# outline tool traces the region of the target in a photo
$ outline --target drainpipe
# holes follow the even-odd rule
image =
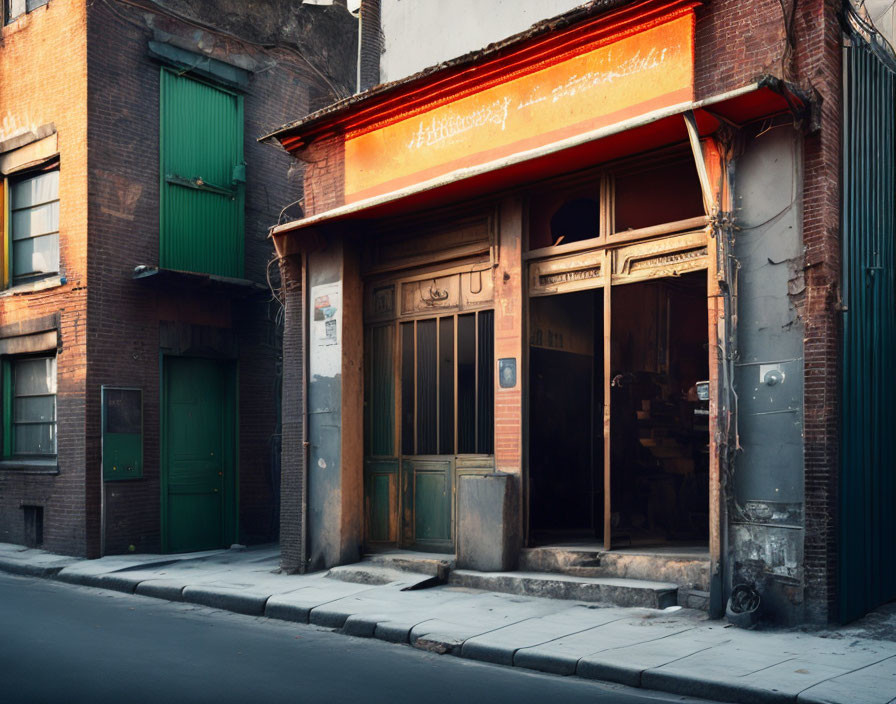
[[[302,515],[301,537],[302,541],[300,573],[306,573],[309,560],[308,511],[309,504],[308,495],[308,487],[310,448],[310,442],[308,438],[308,391],[309,357],[310,325],[308,303],[308,258],[307,251],[303,250],[301,256],[301,309],[302,319],[301,326],[303,343],[301,396],[302,448],[302,480],[303,486],[301,511]]]
[[[380,83],[380,59],[383,47],[383,37],[381,29],[381,0],[361,0],[360,7],[360,20],[358,46],[357,77],[357,92],[363,92]]]
[[[716,344],[715,359],[717,388],[711,392],[715,394],[716,416],[710,416],[710,433],[715,434],[719,485],[718,494],[714,499],[718,515],[710,526],[710,533],[718,529],[717,555],[713,549],[713,542],[711,538],[710,615],[714,618],[721,618],[724,613],[724,606],[730,591],[731,570],[726,570],[726,559],[730,558],[729,550],[728,513],[729,492],[734,491],[731,481],[734,453],[738,446],[737,438],[736,395],[733,385],[733,367],[731,360],[736,344],[736,267],[731,256],[733,234],[730,198],[730,178],[728,158],[715,168],[721,168],[718,183],[713,185],[693,111],[687,111],[683,115],[701,187],[706,213],[710,220],[710,255],[715,263],[709,270],[716,280],[707,283],[722,302],[722,310],[713,309],[720,317],[710,338],[710,344]]]

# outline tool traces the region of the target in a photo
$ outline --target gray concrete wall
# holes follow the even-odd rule
[[[382,0],[381,21],[385,41],[380,66],[380,81],[384,83],[400,79],[428,67],[481,48],[525,30],[536,22],[558,15],[582,4],[581,0],[458,0],[448,3],[437,0]]]
[[[309,312],[307,350],[309,357],[308,394],[308,439],[310,443],[308,467],[308,516],[307,520],[309,571],[338,563],[340,548],[340,526],[342,512],[341,435],[342,380],[341,376],[342,242],[333,236],[324,249],[311,252],[308,259]],[[315,321],[315,307],[325,295],[336,310],[330,319],[336,324],[335,344],[322,337],[326,332],[326,321]]]
[[[787,124],[766,131],[750,142],[735,163],[734,180],[738,228],[733,252],[739,265],[737,293],[737,351],[734,378],[738,399],[738,430],[740,447],[728,491],[732,583],[754,583],[762,594],[764,612],[780,624],[800,619],[803,607],[804,485],[803,427],[803,319],[801,313],[804,294],[802,224],[802,154],[800,136]]]

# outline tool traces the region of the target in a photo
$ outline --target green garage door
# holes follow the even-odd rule
[[[169,358],[164,363],[162,460],[163,465],[163,548],[168,552],[182,552],[224,547],[235,541],[235,497],[233,375],[229,364],[197,358]]]

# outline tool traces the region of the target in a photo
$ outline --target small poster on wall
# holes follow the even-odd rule
[[[319,347],[339,344],[339,327],[340,283],[325,284],[312,288],[312,302],[313,306],[312,315],[312,338],[315,345]]]

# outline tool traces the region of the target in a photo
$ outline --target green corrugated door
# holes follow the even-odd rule
[[[896,127],[892,113],[896,97],[896,75],[859,33],[855,33],[845,56],[842,265],[843,269],[843,336],[841,440],[839,617],[843,621],[852,621],[877,606],[896,598],[896,432],[896,368],[893,361],[896,344],[896,221]]]
[[[243,109],[241,96],[162,68],[160,107],[161,180],[160,207],[160,265],[165,268],[235,277],[243,277],[244,206]]]

